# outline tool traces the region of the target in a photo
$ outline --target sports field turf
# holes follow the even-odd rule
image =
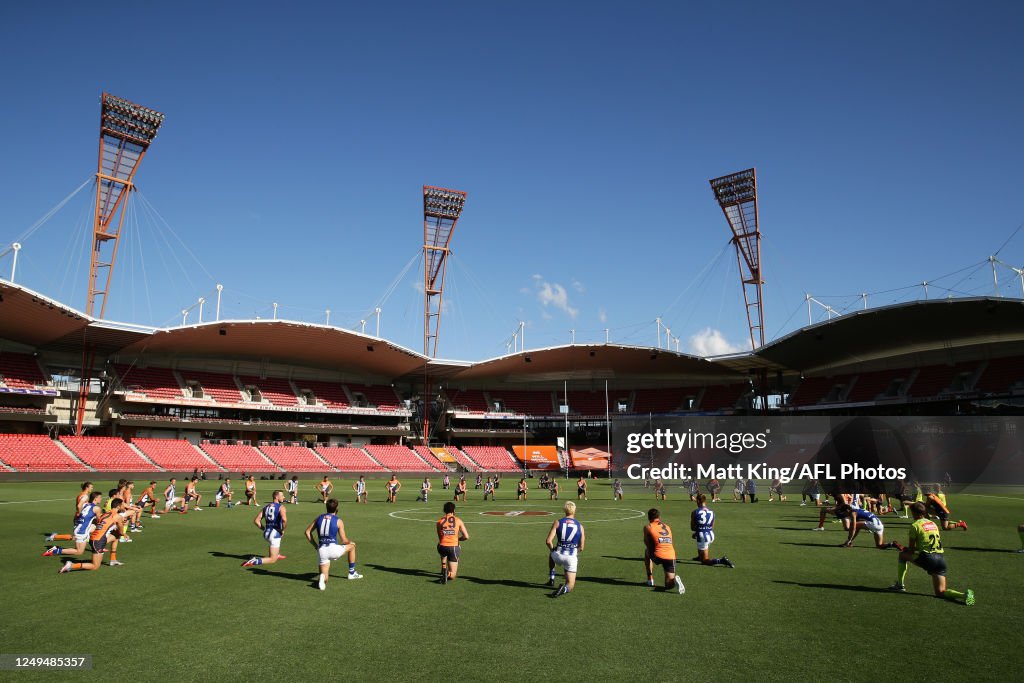
[[[740,677],[750,680],[1019,680],[1024,662],[1024,564],[1016,529],[1024,519],[1024,495],[1007,491],[950,495],[954,516],[969,520],[970,531],[944,531],[952,588],[974,588],[978,602],[971,608],[932,598],[929,576],[911,566],[905,596],[884,591],[896,578],[896,551],[876,551],[864,532],[851,550],[836,547],[845,537],[838,524],[828,522],[826,533],[813,533],[818,511],[795,502],[713,505],[717,514],[714,556],[729,555],[737,569],[702,567],[688,560],[696,554],[687,525],[692,504],[673,486],[662,516],[674,528],[686,595],[643,587],[641,527],[654,496],[640,487],[628,488],[625,502],[613,502],[608,485],[595,482],[577,514],[588,534],[575,593],[550,599],[544,539],[553,516],[484,516],[482,511],[562,510],[534,488],[528,504],[515,503],[510,479],[488,504],[474,488],[458,512],[469,528],[457,582],[439,586],[433,523],[449,495],[436,489],[428,505],[416,502],[411,479],[395,505],[384,504],[383,482],[370,482],[371,504],[356,506],[346,494],[339,513],[358,548],[361,581],[344,581],[346,563],[335,561],[327,591],[315,590],[316,555],[301,533],[323,506],[311,500],[309,479],[304,503],[288,507],[289,523],[281,549],[289,558],[275,565],[242,570],[241,562],[267,548],[253,521],[257,508],[211,509],[145,521],[146,529],[118,551],[125,566],[59,575],[60,559],[40,557],[45,531],[67,532],[77,483],[0,483],[0,532],[4,541],[0,653],[93,654],[94,672],[0,673],[0,680],[89,678],[97,680],[480,680],[614,679],[687,680]],[[908,521],[885,516],[887,538],[906,542]],[[268,498],[269,482],[260,482],[261,502]],[[216,483],[203,482],[204,504]],[[337,493],[348,493],[350,482],[338,481]],[[110,482],[97,482],[96,490],[105,492]]]

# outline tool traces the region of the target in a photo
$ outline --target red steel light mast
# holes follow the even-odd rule
[[[732,241],[735,247],[742,285],[750,335],[751,347],[755,349],[764,345],[764,314],[762,294],[763,276],[760,247],[761,234],[759,230],[756,182],[756,170],[750,169],[710,180],[711,187],[733,233]]]
[[[467,197],[467,192],[432,186],[423,186],[424,249],[424,355],[436,359],[437,353],[447,261],[450,250],[450,243]],[[424,367],[422,435],[422,444],[429,447],[431,411],[433,404],[427,363]]]
[[[99,298],[98,318],[104,317],[125,209],[129,192],[134,188],[133,179],[141,161],[164,119],[163,114],[103,92],[101,100],[100,140],[96,181],[96,197],[93,225],[93,235],[86,314],[93,316]]]
[[[447,259],[450,249],[450,243],[467,196],[466,192],[424,185],[423,192],[424,235],[424,355],[436,358],[440,325]]]

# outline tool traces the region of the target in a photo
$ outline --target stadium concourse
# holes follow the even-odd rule
[[[433,359],[380,338],[335,327],[279,320],[227,320],[163,329],[99,320],[25,288],[0,281],[0,475],[9,478],[79,478],[81,473],[238,472],[277,477],[294,472],[388,475],[392,472],[515,472],[527,469],[581,469],[607,466],[609,415],[1020,415],[1024,404],[1024,319],[1018,299],[980,298],[916,302],[860,311],[807,327],[750,352],[706,359],[658,348],[603,344],[583,344],[528,350],[477,362]],[[568,448],[554,446],[568,435]]]

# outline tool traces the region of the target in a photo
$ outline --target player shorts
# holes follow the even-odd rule
[[[561,551],[557,549],[551,551],[550,556],[551,560],[558,566],[563,567],[567,573],[576,573],[578,564],[578,554],[574,552],[570,553]]]
[[[913,562],[917,566],[926,571],[929,575],[936,576],[945,576],[947,572],[947,566],[943,553],[927,553],[921,552]]]
[[[340,544],[335,543],[327,545],[323,545],[318,548],[319,565],[325,565],[342,557],[347,551],[349,547],[347,544]]]
[[[91,551],[95,554],[101,554],[105,552],[108,535],[104,535],[104,536],[97,540],[90,541],[90,545]]]
[[[165,511],[170,510],[173,505],[173,499],[167,499],[165,502]]]
[[[271,548],[280,548],[282,536],[281,532],[273,528],[269,528],[264,531],[264,536]]]
[[[667,573],[676,573],[676,560],[663,558],[654,557],[651,558],[654,565],[663,567]]]
[[[152,498],[151,500],[147,495],[143,495],[138,502],[138,505],[141,507],[147,505],[151,502]]]
[[[702,531],[696,533],[697,549],[701,551],[707,550],[714,541],[715,539],[714,530]]]
[[[578,487],[578,495],[583,495],[586,493],[586,489]]]
[[[931,512],[944,524],[948,521],[949,516],[949,512],[940,509],[930,508],[930,512]]]
[[[81,543],[87,543],[90,538],[92,527],[91,525],[83,532],[79,533],[76,528],[73,532],[73,538],[76,544]]]
[[[443,546],[439,544],[437,550],[441,558],[451,562],[458,562],[459,560],[461,548],[460,546]]]
[[[215,495],[215,500],[217,501],[221,501],[225,496],[226,495],[222,492],[218,491]]]
[[[863,528],[871,533],[879,535],[883,534],[884,530],[884,526],[881,519],[876,518],[865,521]]]
[[[255,493],[252,491],[247,490],[245,493],[246,497],[249,498],[254,498]]]

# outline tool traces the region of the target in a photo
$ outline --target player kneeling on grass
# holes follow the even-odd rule
[[[573,591],[576,577],[579,553],[584,550],[585,540],[584,528],[575,518],[576,504],[571,501],[567,501],[564,506],[565,517],[558,520],[553,523],[546,540],[546,544],[550,551],[549,556],[549,586],[553,587],[555,583],[557,565],[564,568],[566,581],[553,593],[553,597],[557,597]]]
[[[226,499],[228,508],[234,507],[232,502],[233,494],[231,490],[230,478],[226,478],[219,487],[215,495],[214,507],[219,508],[222,500]]]
[[[943,530],[951,530],[960,529],[967,531],[967,523],[962,519],[956,522],[950,520],[950,511],[947,505],[947,500],[940,484],[934,484],[933,491],[926,494],[924,502],[926,506],[926,513],[930,516],[937,518],[939,521]]]
[[[67,561],[58,572],[63,573],[78,570],[98,570],[109,544],[109,566],[119,566],[124,564],[116,560],[116,554],[119,538],[123,535],[125,522],[121,515],[124,505],[120,498],[115,498],[110,501],[111,509],[101,515],[95,521],[95,526],[89,536],[89,544],[92,555],[89,563]]]
[[[902,550],[902,546],[895,541],[887,543],[884,540],[884,526],[881,519],[873,513],[863,509],[855,508],[847,504],[842,504],[836,508],[835,514],[843,521],[844,528],[848,529],[848,540],[840,546],[848,548],[853,546],[853,541],[862,529],[869,531],[873,536],[876,548],[884,550],[894,548]]]
[[[443,507],[444,516],[437,521],[436,528],[438,539],[437,550],[441,559],[441,576],[440,583],[444,584],[451,580],[456,580],[461,549],[460,542],[469,539],[468,532],[462,520],[454,515],[456,507],[454,502],[446,502]]]
[[[176,478],[171,477],[169,483],[164,492],[165,502],[165,513],[173,510],[174,506],[179,503],[183,503],[184,499],[176,496]]]
[[[910,529],[908,546],[900,552],[898,567],[898,581],[888,589],[897,592],[905,592],[905,578],[911,562],[925,570],[932,578],[934,593],[938,597],[956,601],[962,599],[966,605],[973,605],[975,601],[974,592],[969,588],[965,593],[948,588],[946,582],[947,569],[938,525],[926,517],[926,507],[921,503],[915,503],[909,507],[914,520]]]
[[[99,505],[103,495],[99,492],[90,492],[87,501],[83,504],[75,518],[72,537],[75,542],[75,549],[68,549],[56,545],[49,548],[43,553],[44,557],[58,555],[69,555],[80,556],[86,551],[90,538],[90,533],[94,527],[94,520],[103,513]]]
[[[275,490],[272,495],[272,501],[263,507],[254,519],[254,524],[262,530],[269,545],[269,552],[267,557],[253,557],[243,563],[242,567],[248,567],[274,563],[281,559],[286,559],[285,555],[280,554],[281,540],[287,525],[286,512],[284,505],[284,492],[280,490]]]
[[[718,558],[711,558],[709,549],[715,538],[714,531],[715,513],[707,505],[706,495],[702,493],[696,497],[697,506],[691,514],[691,529],[693,533],[692,537],[697,541],[697,558],[703,565],[712,566],[724,566],[730,568],[736,566],[725,556]]]
[[[347,553],[348,557],[348,580],[355,580],[363,578],[356,570],[356,545],[346,537],[343,523],[337,516],[339,502],[332,498],[325,501],[326,513],[319,515],[305,530],[306,539],[318,550],[319,566],[318,589],[325,590],[328,579],[331,562],[340,558]],[[314,540],[312,536],[315,529],[319,540]],[[341,544],[337,543],[340,537]]]
[[[647,586],[653,586],[653,565],[659,565],[663,567],[665,575],[665,590],[671,589],[674,584],[680,594],[685,593],[685,587],[681,579],[676,574],[676,554],[674,548],[671,528],[660,519],[659,509],[653,508],[648,511],[649,523],[643,527],[644,534],[645,552],[644,561],[647,574]]]
[[[160,515],[157,512],[157,497],[154,490],[157,482],[151,480],[148,486],[144,490],[138,502],[138,506],[143,510],[148,506],[150,507],[150,515],[151,519],[159,519]]]

